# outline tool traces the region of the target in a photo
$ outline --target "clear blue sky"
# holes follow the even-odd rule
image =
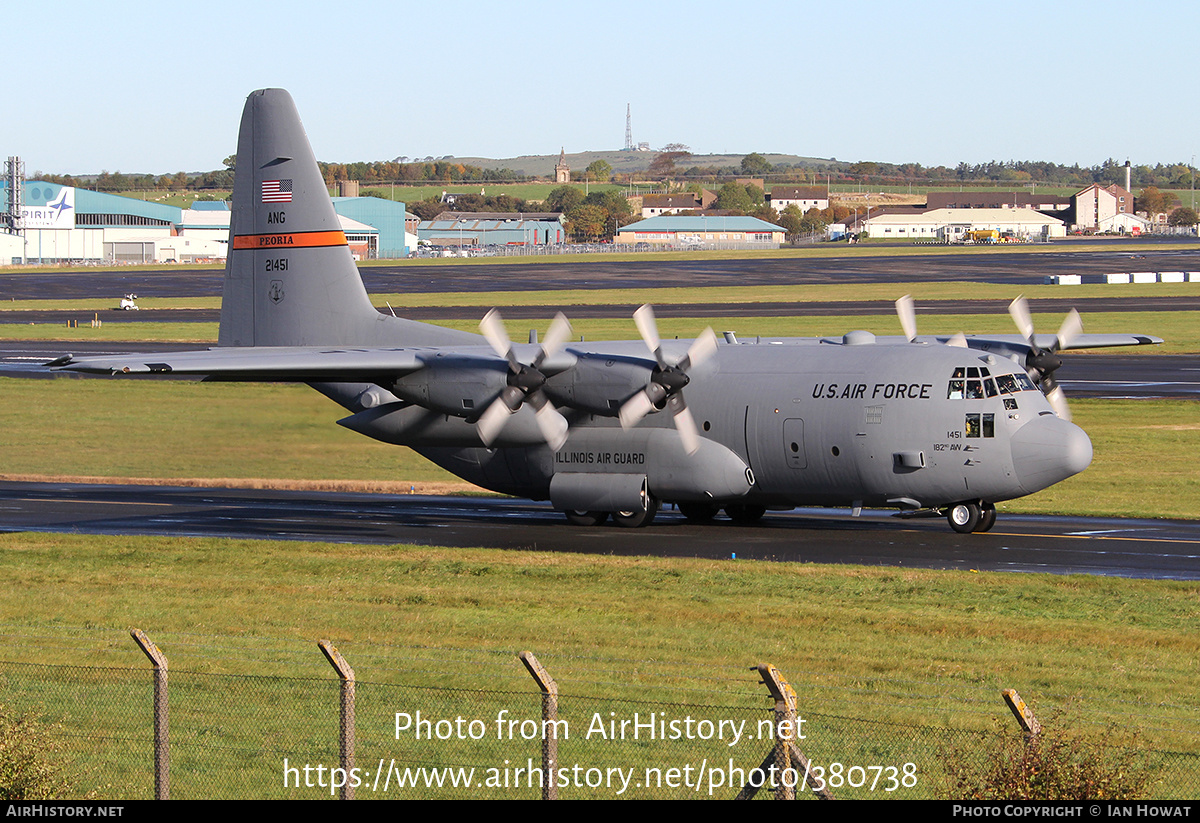
[[[21,155],[28,169],[68,173],[197,171],[215,169],[235,148],[240,109],[251,89],[284,87],[294,95],[318,158],[336,162],[433,155],[500,157],[623,147],[626,103],[632,103],[634,141],[687,143],[695,153],[756,151],[930,165],[1020,159],[1094,165],[1109,157],[1136,163],[1187,162],[1200,151],[1195,38],[1200,29],[1200,5],[1191,2],[1127,3],[1012,0],[997,4],[874,2],[635,2],[401,3],[370,0],[263,2],[129,0],[119,5],[69,0],[57,3],[10,3],[5,10],[5,66],[21,68],[9,73],[0,125],[0,156]]]

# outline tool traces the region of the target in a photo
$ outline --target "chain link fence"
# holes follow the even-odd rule
[[[704,699],[661,699],[667,691],[626,670],[610,682],[572,683],[561,691],[547,674],[544,683],[529,679],[514,655],[502,688],[463,687],[467,671],[414,670],[402,683],[339,680],[338,675],[293,677],[167,670],[166,741],[156,777],[155,671],[143,668],[0,663],[0,700],[9,715],[36,714],[52,740],[46,755],[61,767],[75,794],[103,799],[138,799],[169,793],[171,799],[274,798],[439,798],[538,799],[549,794],[564,799],[633,797],[658,799],[772,797],[780,783],[794,787],[797,798],[949,798],[957,771],[987,772],[1004,742],[1021,737],[1016,723],[970,728],[878,718],[821,713],[818,700],[791,701],[792,729],[781,727],[780,703],[768,694],[763,668],[701,690]],[[1153,773],[1150,797],[1196,797],[1200,786],[1200,754],[1122,747],[1123,736],[1114,735],[1107,754]],[[782,767],[772,753],[791,730],[796,751]],[[350,715],[342,707],[345,693],[352,694]],[[997,719],[1006,714],[997,697]]]

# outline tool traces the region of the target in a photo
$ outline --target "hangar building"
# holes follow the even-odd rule
[[[433,220],[420,222],[418,233],[421,242],[446,247],[500,245],[534,245],[561,244],[567,239],[561,213],[441,212]]]
[[[197,201],[187,208],[32,180],[24,182],[22,222],[25,235],[0,234],[0,265],[27,262],[161,263],[222,261],[226,258],[231,211],[226,201]],[[338,197],[333,201],[355,258],[405,257],[416,240],[405,232],[405,204],[368,197]],[[0,202],[5,202],[6,183],[0,180]]]
[[[645,243],[657,245],[736,247],[738,248],[778,248],[787,233],[784,228],[753,217],[741,216],[696,216],[660,216],[647,219],[621,227],[615,239],[617,244],[636,244]]]

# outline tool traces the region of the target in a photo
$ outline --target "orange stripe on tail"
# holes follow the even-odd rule
[[[233,242],[233,249],[298,248],[327,247],[347,245],[347,238],[342,230],[292,233],[271,233],[235,236]]]

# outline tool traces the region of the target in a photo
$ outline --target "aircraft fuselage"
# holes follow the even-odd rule
[[[720,345],[715,356],[693,369],[685,392],[701,436],[701,449],[686,455],[668,413],[652,413],[627,432],[615,418],[615,410],[645,383],[646,364],[622,376],[621,369],[646,357],[635,341],[567,346],[577,365],[547,380],[545,390],[569,418],[570,432],[564,447],[555,450],[542,443],[528,407],[518,410],[493,448],[484,448],[467,419],[397,402],[385,404],[341,422],[357,431],[390,442],[409,445],[462,478],[495,491],[554,500],[553,488],[568,475],[605,489],[605,478],[645,476],[648,492],[665,501],[746,502],[770,507],[855,505],[906,508],[943,507],[961,500],[1001,501],[1037,491],[1083,470],[1091,460],[1091,444],[1082,430],[1058,417],[1015,362],[974,349],[940,345],[876,343],[870,334],[857,333],[835,341],[788,340]],[[577,400],[567,380],[577,378],[598,393],[585,402],[593,411],[570,408]],[[667,341],[664,351],[681,356],[687,341]],[[482,396],[460,401],[481,409],[491,398]],[[611,381],[597,380],[594,370],[614,372]]]

